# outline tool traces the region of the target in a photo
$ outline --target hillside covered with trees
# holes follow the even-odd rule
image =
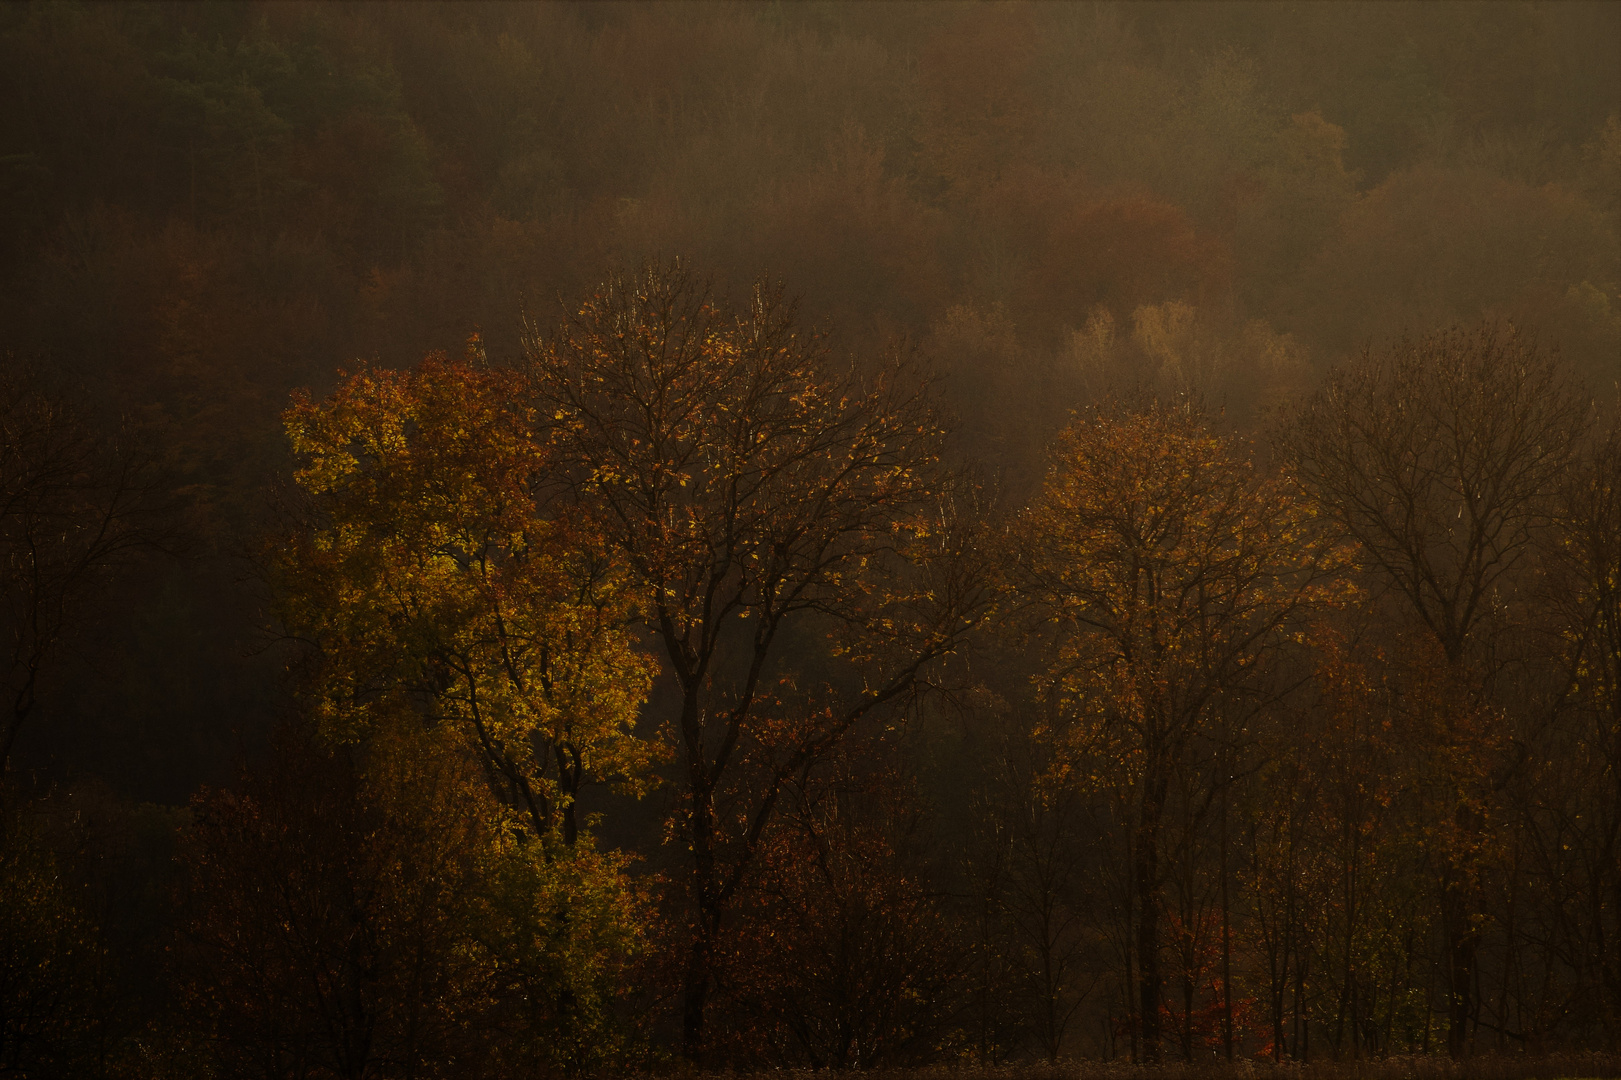
[[[514,1077],[730,1069],[1491,1059],[1502,1070],[1555,1053],[1621,1053],[1621,7],[1605,3],[38,4],[0,6],[0,612],[9,649],[0,715],[0,1074],[30,1077]]]

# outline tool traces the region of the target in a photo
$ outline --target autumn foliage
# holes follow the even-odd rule
[[[964,1074],[1611,1075],[1621,1052],[1621,453],[1615,387],[1621,344],[1621,6],[1589,3],[1211,4],[157,4],[0,4],[0,1074],[34,1078],[533,1077],[839,1069]]]
[[[642,786],[654,754],[631,730],[653,674],[647,662],[632,649],[628,629],[638,597],[583,521],[549,515],[549,450],[517,377],[487,368],[472,351],[464,363],[432,358],[413,373],[358,372],[329,404],[297,403],[286,418],[292,446],[306,461],[296,478],[306,497],[307,527],[295,533],[281,561],[283,618],[290,631],[313,642],[322,654],[312,688],[313,708],[330,736],[346,742],[403,713],[420,713],[462,731],[538,838],[559,827],[571,845],[579,829],[573,802],[582,783],[603,778]]]

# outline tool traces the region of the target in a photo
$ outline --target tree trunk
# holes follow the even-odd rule
[[[1449,897],[1445,920],[1448,943],[1449,998],[1448,1052],[1455,1060],[1466,1056],[1468,1020],[1472,1012],[1472,999],[1479,935],[1469,915],[1469,906],[1462,895]]]
[[[701,928],[694,941],[683,985],[683,1034],[682,1051],[684,1059],[701,1068],[705,1030],[705,1011],[711,976],[711,956],[708,936]]]
[[[1221,866],[1222,948],[1223,1022],[1223,1040],[1225,1060],[1229,1063],[1233,1062],[1234,1048],[1234,1031],[1231,986],[1231,932],[1229,882],[1229,860],[1228,811],[1229,791],[1228,770],[1224,767],[1222,775],[1223,790],[1221,826]]]
[[[1140,813],[1135,862],[1136,891],[1139,903],[1137,935],[1143,1062],[1156,1063],[1161,1060],[1160,1021],[1163,981],[1160,960],[1159,922],[1161,903],[1159,877],[1157,863],[1159,826],[1166,794],[1167,778],[1152,772],[1144,778],[1144,795]]]
[[[705,1036],[705,1008],[712,979],[715,938],[719,928],[720,900],[716,875],[711,783],[704,754],[701,713],[695,690],[689,689],[684,702],[681,723],[688,758],[689,836],[694,863],[694,899],[696,906],[695,935],[683,987],[683,1058],[701,1067]]]
[[[1445,874],[1443,922],[1447,945],[1447,964],[1449,976],[1449,1013],[1448,1052],[1455,1060],[1466,1056],[1469,1019],[1473,1016],[1477,957],[1480,941],[1480,935],[1475,914],[1479,907],[1471,870],[1467,863],[1463,868],[1453,867]],[[1481,815],[1466,805],[1460,805],[1455,813],[1455,822],[1460,835],[1472,839],[1479,835],[1483,827]]]

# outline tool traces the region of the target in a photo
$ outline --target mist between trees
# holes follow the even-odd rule
[[[8,673],[0,716],[0,1071],[26,1076],[538,1076],[704,1068],[932,1068],[1074,1061],[1536,1075],[1613,1073],[1621,1044],[1621,55],[1621,8],[1607,4],[274,5],[0,6],[0,523]]]

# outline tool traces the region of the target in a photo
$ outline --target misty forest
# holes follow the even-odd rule
[[[534,1078],[878,1068],[893,1076],[1621,1076],[1621,3],[1307,3],[35,3],[0,7],[0,1078]]]

